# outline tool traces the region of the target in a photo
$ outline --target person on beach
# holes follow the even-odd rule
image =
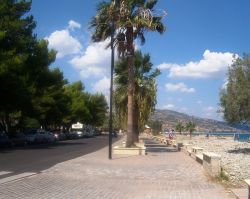
[[[169,133],[169,138],[171,141],[174,137],[174,130],[172,128],[171,131]]]

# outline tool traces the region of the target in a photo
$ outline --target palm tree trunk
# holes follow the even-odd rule
[[[139,108],[137,103],[135,103],[134,110],[134,131],[133,129],[134,134],[133,137],[134,135],[133,141],[135,142],[139,142]]]
[[[133,27],[128,27],[126,33],[127,44],[128,58],[128,110],[127,137],[126,145],[127,147],[131,147],[134,143],[134,137],[133,126],[134,118],[133,120],[134,112],[134,55],[133,36]]]

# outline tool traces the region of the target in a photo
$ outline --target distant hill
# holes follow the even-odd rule
[[[173,129],[178,121],[183,121],[181,122],[185,123],[189,121],[193,121],[196,125],[197,127],[197,131],[210,131],[214,132],[223,131],[239,131],[239,129],[237,129],[231,126],[225,122],[208,119],[201,118],[178,112],[170,110],[162,110],[156,109],[154,113],[151,117],[152,120],[156,120],[160,121],[164,124],[168,124]]]

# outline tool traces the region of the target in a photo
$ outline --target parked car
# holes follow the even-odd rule
[[[94,131],[91,129],[87,130],[86,129],[83,133],[83,137],[88,138],[94,137]]]
[[[97,136],[101,135],[101,130],[97,128],[94,128],[94,130],[95,134],[94,132],[95,136]]]
[[[52,133],[53,133],[56,140],[66,140],[67,139],[66,134],[60,131],[59,131],[55,130],[57,131],[52,131]]]
[[[9,147],[13,146],[13,144],[6,133],[4,132],[0,132],[0,148],[5,147]]]
[[[13,144],[13,145],[18,146],[26,146],[28,143],[28,141],[26,137],[23,133],[19,132],[17,133],[9,133],[8,135],[10,139]]]
[[[32,129],[30,130],[29,130],[24,133],[26,137],[27,141],[29,144],[40,143],[44,142],[44,136],[40,134],[38,129]]]
[[[54,134],[53,133],[49,131],[44,131],[44,130],[40,133],[43,133],[45,137],[45,142],[49,143],[53,143],[56,142],[56,138]]]
[[[29,144],[40,143],[44,143],[48,142],[49,139],[48,136],[47,132],[46,134],[44,130],[40,129],[32,129],[27,131],[26,130],[25,135],[27,140]]]
[[[71,130],[69,133],[69,139],[75,139],[82,138],[84,134],[83,135],[83,131],[77,130]]]

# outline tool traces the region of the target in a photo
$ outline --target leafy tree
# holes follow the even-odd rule
[[[46,128],[49,127],[57,127],[62,124],[69,126],[78,121],[84,123],[89,123],[97,125],[102,124],[106,111],[107,105],[104,96],[99,94],[92,95],[84,92],[84,86],[80,81],[66,86],[67,80],[64,79],[62,72],[58,68],[50,69],[49,66],[55,61],[56,55],[56,51],[48,49],[48,41],[43,40],[39,40],[32,34],[36,24],[35,23],[32,16],[28,14],[31,7],[31,1],[21,0],[1,0],[0,9],[0,82],[0,130],[10,131],[11,127],[20,128],[25,126],[30,127],[36,127],[41,125]]]
[[[185,128],[189,133],[190,137],[191,140],[192,137],[192,133],[194,132],[196,128],[196,124],[194,122],[190,121],[186,123]]]
[[[78,82],[75,82],[66,86],[65,87],[65,92],[66,96],[70,99],[69,110],[70,108],[70,113],[64,117],[64,123],[68,128],[72,125],[71,124],[78,122],[84,123],[91,120],[91,114],[87,106],[87,98],[84,92],[84,86],[82,82],[80,81],[76,81]]]
[[[153,136],[154,135],[160,134],[158,133],[162,131],[162,122],[158,120],[150,120],[148,123],[153,132]]]
[[[9,131],[11,126],[11,114],[21,111],[30,106],[29,91],[26,86],[25,77],[24,79],[26,73],[25,66],[28,57],[32,52],[35,41],[36,43],[35,37],[32,33],[35,27],[35,23],[32,16],[27,15],[31,7],[31,1],[23,1],[5,0],[1,0],[0,9],[0,58],[1,62],[0,63],[0,99],[1,125],[4,130]]]
[[[185,128],[181,121],[178,121],[178,122],[175,127],[176,131],[180,132],[181,135],[182,132]]]
[[[152,68],[153,64],[150,62],[150,58],[149,54],[142,55],[141,51],[135,51],[135,63],[134,68],[135,76],[134,111],[134,117],[133,115],[134,123],[134,127],[133,131],[135,132],[135,136],[134,141],[138,141],[139,132],[143,130],[145,124],[148,120],[150,115],[154,110],[156,103],[156,94],[157,90],[156,83],[156,78],[161,72],[157,69],[153,70]],[[126,120],[127,114],[127,106],[128,100],[127,96],[128,82],[127,75],[128,77],[127,59],[123,58],[115,64],[115,79],[114,83],[116,88],[114,94],[114,100],[116,115],[120,118],[121,124]]]
[[[228,75],[228,82],[225,88],[221,90],[220,96],[220,100],[221,110],[224,116],[224,119],[230,123],[236,123],[249,124],[250,120],[250,55],[245,55],[241,58],[237,58],[229,68]]]
[[[46,82],[46,86],[42,88],[40,88],[39,95],[34,96],[33,100],[33,105],[35,112],[36,117],[44,128],[59,126],[60,125],[65,114],[69,112],[66,105],[68,99],[64,92],[63,86],[65,85],[66,81],[63,76],[63,74],[58,70],[60,69],[52,69],[54,70],[49,70],[47,75],[44,76],[44,81]]]
[[[104,95],[100,94],[92,94],[85,92],[84,91],[84,87],[83,82],[79,81],[73,83],[66,86],[65,87],[65,95],[69,98],[68,102],[69,112],[68,114],[64,116],[63,121],[64,125],[68,128],[74,123],[79,122],[96,126],[101,126],[104,122],[106,118],[107,107],[107,103]]]
[[[99,126],[103,125],[105,120],[108,107],[106,100],[104,95],[102,94],[96,93],[98,94],[89,94],[89,98],[87,103],[88,107],[89,110],[91,115],[91,119],[88,123],[95,126]]]
[[[146,41],[144,35],[145,31],[157,31],[160,33],[164,32],[165,28],[161,21],[162,16],[153,16],[153,9],[157,2],[157,0],[117,0],[110,2],[102,2],[98,5],[97,10],[97,15],[91,19],[90,27],[94,29],[94,33],[92,35],[92,40],[95,42],[99,42],[107,39],[111,34],[113,30],[110,25],[113,21],[115,30],[115,43],[117,47],[118,51],[118,55],[127,58],[128,78],[128,90],[127,88],[128,103],[127,107],[128,107],[127,113],[128,117],[127,122],[127,139],[126,143],[127,147],[131,146],[138,139],[138,135],[133,131],[134,127],[134,112],[133,110],[135,105],[134,102],[134,94],[135,88],[134,71],[134,39],[139,38],[142,44]]]

